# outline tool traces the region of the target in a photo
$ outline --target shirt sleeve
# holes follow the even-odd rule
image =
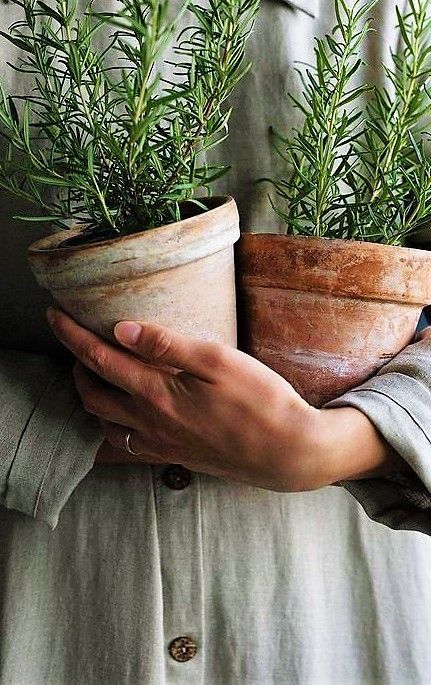
[[[61,510],[75,488],[92,468],[102,437],[98,422],[83,409],[69,370],[44,356],[0,350],[0,504],[46,522],[52,528],[56,528]]]
[[[427,337],[405,349],[382,369],[377,375],[358,387],[326,405],[326,407],[339,407],[352,406],[363,412],[373,423],[387,441],[410,466],[410,474],[341,482],[340,484],[356,498],[370,518],[393,529],[418,531],[431,536],[431,337]]]

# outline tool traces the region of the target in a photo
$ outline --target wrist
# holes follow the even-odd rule
[[[287,492],[299,492],[316,490],[332,484],[334,480],[334,468],[329,441],[330,430],[323,418],[320,411],[301,400],[300,407],[296,406],[295,411],[289,410],[290,421],[283,421],[280,441],[274,440],[274,444],[280,443],[281,447],[277,452],[281,457],[279,463],[281,467],[280,481],[283,485],[282,489]],[[295,419],[291,418],[294,413]]]
[[[382,477],[393,474],[406,472],[409,468],[407,464],[389,444],[365,414],[353,407],[343,407],[331,409],[321,409],[319,417],[322,455],[330,465],[332,484],[340,481]]]

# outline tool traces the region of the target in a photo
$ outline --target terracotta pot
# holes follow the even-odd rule
[[[423,306],[431,302],[431,254],[421,250],[352,241],[331,240],[268,234],[243,234],[238,245],[237,265],[239,282],[241,347],[286,378],[302,396],[315,406],[319,406],[361,383],[372,375],[412,340]]]
[[[81,324],[111,340],[114,324],[123,319],[135,319],[156,322],[197,337],[236,345],[236,314],[233,245],[239,237],[239,221],[237,207],[232,197],[207,199],[208,211],[162,227],[131,235],[101,242],[71,247],[59,246],[65,239],[79,234],[80,231],[58,232],[33,244],[29,249],[29,262],[39,284],[50,291],[62,308]]]

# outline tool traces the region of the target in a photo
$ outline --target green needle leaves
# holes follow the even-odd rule
[[[208,191],[210,184],[226,170],[205,165],[203,152],[218,144],[226,136],[230,111],[224,103],[249,67],[244,60],[245,45],[258,7],[258,0],[211,0],[206,8],[186,0],[175,20],[168,18],[169,0],[120,0],[118,13],[95,12],[92,0],[87,0],[85,13],[79,12],[77,0],[53,0],[50,6],[40,0],[12,0],[23,12],[22,21],[16,22],[4,37],[21,50],[20,62],[13,68],[31,75],[35,86],[29,94],[21,97],[5,93],[0,84],[0,133],[6,141],[4,157],[0,160],[0,186],[40,206],[47,219],[66,229],[71,221],[85,223],[101,235],[130,233],[151,228],[179,218],[179,203],[193,197],[198,188]],[[164,55],[171,47],[176,56],[172,82],[162,79]],[[178,27],[179,19],[187,13],[191,18],[191,26],[182,32]]]
[[[300,109],[304,118],[304,126],[288,138],[275,134],[275,146],[287,163],[286,179],[271,181],[281,202],[272,200],[275,211],[285,221],[287,233],[334,238],[346,238],[402,245],[419,223],[431,215],[431,166],[426,150],[431,111],[430,91],[427,83],[431,73],[431,41],[430,0],[408,0],[404,14],[397,8],[398,27],[402,38],[402,47],[398,54],[392,54],[392,65],[385,68],[388,87],[372,87],[366,84],[357,85],[357,75],[363,64],[360,50],[366,35],[371,29],[369,16],[378,0],[370,2],[356,2],[350,9],[344,0],[334,0],[337,22],[331,34],[316,40],[314,66],[301,73],[303,88],[302,98],[294,99],[294,106]],[[364,108],[363,97],[366,92],[368,105]]]

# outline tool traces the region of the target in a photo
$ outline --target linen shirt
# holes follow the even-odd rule
[[[170,466],[92,466],[102,438],[96,420],[83,412],[68,369],[44,322],[44,309],[49,297],[38,289],[26,265],[25,248],[41,231],[12,220],[18,202],[4,193],[0,197],[2,232],[0,295],[1,322],[0,389],[0,685],[160,685],[168,684],[246,685],[427,685],[431,680],[431,507],[431,345],[428,340],[409,347],[372,379],[333,404],[355,406],[365,413],[412,468],[415,476],[371,479],[299,494],[274,493],[197,474],[173,484]],[[327,30],[334,21],[326,0],[264,1],[248,49],[255,66],[235,94],[230,138],[214,156],[232,164],[230,176],[220,184],[220,191],[233,193],[239,203],[244,229],[277,231],[278,223],[268,204],[267,189],[253,183],[257,178],[281,169],[268,141],[268,125],[287,131],[296,120],[285,96],[300,86],[292,68],[294,60],[310,61],[314,34]],[[379,4],[378,33],[370,35],[365,49],[372,65],[395,44],[393,0]],[[168,651],[173,640],[182,636],[194,641],[196,656],[185,662],[176,661]],[[0,22],[5,30],[19,10],[11,5],[0,5]],[[19,75],[7,73],[15,92],[29,88]],[[3,56],[15,61],[16,52],[3,46]],[[368,68],[376,80],[382,72]]]

